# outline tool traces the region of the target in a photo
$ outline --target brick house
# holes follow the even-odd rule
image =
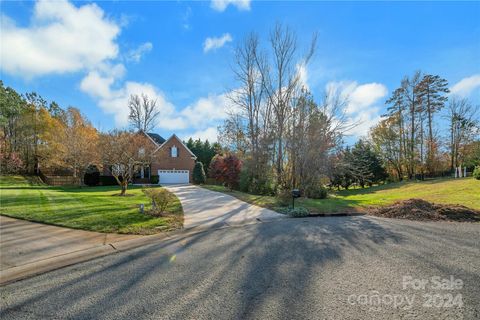
[[[154,144],[155,150],[156,160],[149,165],[140,167],[134,174],[133,183],[149,183],[153,180],[152,177],[158,176],[158,183],[191,183],[193,170],[197,158],[189,148],[174,134],[166,140],[158,134],[152,133],[145,133],[141,130],[138,134],[145,134],[150,142]],[[104,170],[104,175],[111,175],[108,170]]]

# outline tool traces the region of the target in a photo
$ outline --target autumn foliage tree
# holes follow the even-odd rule
[[[232,154],[228,154],[224,155],[217,155],[213,158],[211,162],[209,171],[211,177],[220,182],[223,182],[226,187],[232,190],[238,186],[242,164],[239,158]]]
[[[99,154],[98,150],[99,136],[97,131],[86,118],[82,115],[78,109],[71,107],[66,111],[66,122],[63,139],[64,138],[63,148],[65,149],[64,154],[64,160],[66,167],[72,170],[73,176],[82,178],[89,165],[95,164],[99,164]]]

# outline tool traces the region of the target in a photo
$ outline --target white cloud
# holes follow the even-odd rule
[[[308,72],[307,68],[305,64],[298,64],[297,66],[297,70],[299,74],[299,80],[300,84],[308,90],[309,90],[308,79]]]
[[[450,88],[451,94],[459,96],[463,98],[470,96],[471,93],[478,88],[480,88],[480,74],[476,74],[469,77],[464,78],[458,82]]]
[[[157,101],[161,115],[156,127],[175,132],[195,132],[196,136],[216,140],[216,124],[226,117],[225,109],[228,102],[226,96],[222,94],[217,95],[213,94],[199,99],[181,110],[172,104],[161,90],[150,83],[123,80],[127,69],[123,64],[118,62],[122,56],[128,61],[140,61],[143,55],[153,49],[153,44],[147,41],[134,50],[121,55],[116,40],[120,33],[121,23],[115,23],[107,18],[101,8],[94,4],[88,4],[76,6],[65,0],[52,2],[41,0],[34,5],[31,22],[27,27],[17,26],[13,20],[6,16],[1,16],[0,50],[1,68],[3,72],[28,78],[50,74],[81,72],[86,73],[79,86],[81,91],[91,96],[101,110],[114,118],[114,126],[123,127],[128,124],[128,101],[131,94],[146,94]],[[233,39],[228,33],[219,38],[210,38],[205,41],[206,51],[217,49]]]
[[[190,137],[195,140],[197,139],[206,140],[210,142],[216,142],[218,138],[218,132],[217,127],[208,127],[207,129],[195,131],[194,133],[184,135],[183,139],[187,141]]]
[[[130,81],[126,81],[120,88],[116,89],[112,88],[116,80],[114,76],[103,74],[97,71],[91,71],[82,81],[80,85],[81,90],[94,98],[105,113],[113,115],[115,120],[115,124],[122,127],[128,125],[128,116],[129,112],[128,105],[128,101],[131,94],[146,94],[152,99],[156,100],[161,113],[161,118],[159,122],[167,129],[170,125],[170,120],[174,114],[175,110],[174,106],[167,100],[162,92],[149,83],[142,83]]]
[[[150,42],[146,42],[142,44],[137,48],[128,52],[127,56],[127,60],[133,61],[138,63],[141,60],[142,56],[151,51],[154,45]]]
[[[99,71],[91,71],[82,81],[80,85],[81,90],[89,95],[96,100],[99,107],[107,114],[113,115],[115,120],[116,125],[122,127],[128,125],[128,101],[131,94],[146,94],[151,98],[157,100],[157,104],[160,109],[160,117],[156,127],[176,132],[184,130],[203,132],[208,128],[214,126],[221,120],[225,119],[227,115],[226,111],[229,106],[229,100],[225,94],[216,95],[212,94],[207,97],[202,97],[186,107],[180,110],[167,100],[164,94],[157,88],[151,84],[128,81],[124,82],[119,88],[114,88],[118,78],[115,77],[120,73],[114,70],[122,68],[121,67],[113,66],[110,73]]]
[[[237,9],[242,11],[246,11],[250,10],[250,0],[212,0],[211,2],[211,6],[214,10],[222,12],[230,5],[237,7]]]
[[[349,133],[359,137],[367,134],[369,129],[380,120],[380,113],[381,109],[378,104],[379,102],[383,103],[382,98],[386,97],[388,91],[385,85],[378,83],[369,83],[360,85],[354,81],[343,81],[339,82],[329,82],[326,86],[326,92],[338,93],[343,100],[344,98],[347,102],[345,109],[345,113],[350,123],[357,124]]]
[[[190,23],[190,19],[192,15],[192,10],[190,6],[188,6],[182,18],[183,21],[182,26],[185,30],[190,30],[191,26]]]
[[[54,73],[65,73],[95,68],[106,61],[118,57],[118,47],[115,41],[120,32],[119,25],[105,17],[103,10],[95,4],[87,4],[77,7],[64,0],[54,1],[39,0],[35,5],[30,25],[26,27],[18,27],[9,17],[2,16],[0,39],[1,44],[0,49],[1,69],[7,73],[28,78]]]
[[[196,128],[203,127],[216,121],[225,119],[227,116],[226,112],[229,106],[230,102],[224,93],[220,95],[209,95],[207,98],[203,97],[199,99],[194,103],[188,106],[181,111],[181,115],[185,120],[188,124],[188,126]]]
[[[203,50],[205,53],[211,50],[215,50],[224,46],[227,42],[231,42],[232,41],[232,37],[229,33],[225,33],[220,37],[208,37],[204,42],[203,46]]]

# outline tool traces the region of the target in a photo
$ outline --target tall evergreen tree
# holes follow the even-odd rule
[[[428,127],[427,150],[427,157],[426,161],[427,169],[431,174],[434,170],[434,161],[436,150],[436,145],[434,140],[433,125],[433,118],[434,114],[442,109],[445,105],[447,98],[446,94],[449,93],[448,85],[448,81],[437,75],[426,74],[422,79],[418,86],[419,94],[422,100],[423,108],[427,118]]]

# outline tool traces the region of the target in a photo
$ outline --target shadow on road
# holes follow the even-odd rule
[[[177,236],[160,244],[150,245],[142,248],[63,269],[8,286],[5,291],[15,293],[16,288],[33,286],[37,289],[25,293],[13,304],[3,305],[2,315],[7,315],[19,310],[40,308],[53,317],[58,309],[60,314],[75,318],[95,317],[100,311],[103,317],[129,313],[133,310],[164,310],[170,318],[195,317],[195,308],[212,299],[236,299],[234,310],[228,310],[233,318],[248,318],[254,316],[258,308],[265,307],[266,300],[276,302],[276,313],[296,315],[296,311],[291,308],[292,304],[279,302],[292,300],[301,301],[310,291],[312,284],[310,280],[313,274],[320,271],[323,265],[342,260],[342,255],[345,247],[362,252],[375,252],[379,246],[387,242],[401,243],[402,237],[370,219],[343,217],[345,218],[298,219],[256,224],[241,228],[230,228],[201,233],[191,236]],[[228,287],[229,297],[214,297],[222,286]],[[283,286],[286,290],[276,290]]]

